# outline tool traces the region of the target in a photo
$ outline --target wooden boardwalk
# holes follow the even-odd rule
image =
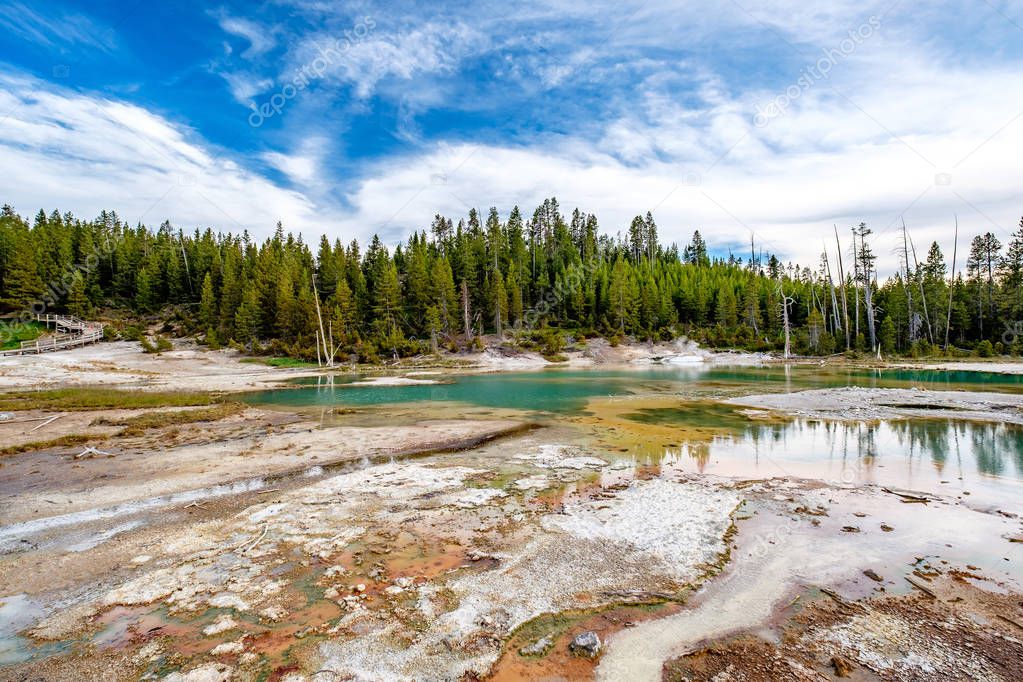
[[[20,348],[0,351],[0,356],[5,356],[35,354],[73,348],[97,342],[103,338],[103,328],[102,324],[82,320],[74,316],[49,314],[35,316],[37,321],[53,327],[54,333],[34,340],[21,342]]]

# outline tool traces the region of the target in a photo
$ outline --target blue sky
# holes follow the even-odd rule
[[[830,2],[824,9],[791,0],[700,2],[327,2],[320,0],[276,0],[260,3],[31,2],[14,0],[0,7],[0,144],[11,171],[1,198],[23,214],[58,208],[86,216],[114,207],[126,220],[268,233],[277,220],[306,234],[366,238],[377,231],[390,242],[427,225],[435,212],[462,216],[470,207],[530,210],[547,195],[597,213],[603,230],[614,234],[636,214],[653,210],[665,239],[683,242],[698,227],[717,248],[745,251],[751,238],[788,259],[814,265],[831,232],[866,220],[878,234],[877,253],[888,260],[887,241],[904,216],[918,241],[940,240],[950,254],[954,215],[967,235],[991,229],[1005,241],[1023,213],[1019,150],[1023,147],[1023,0]]]

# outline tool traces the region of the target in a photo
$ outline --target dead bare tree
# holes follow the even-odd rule
[[[872,265],[874,257],[865,238],[873,232],[863,223],[853,232],[859,236],[859,251],[857,255],[858,269],[863,287],[866,316],[871,349],[874,350],[876,345],[876,334],[874,310],[872,296],[872,275],[873,269]]]
[[[823,255],[828,281],[828,286],[832,300],[833,320],[834,329],[836,336],[842,329],[842,327],[839,315],[839,310],[836,291],[826,247],[825,245]]]
[[[312,285],[319,329],[319,334],[317,338],[317,346],[318,366],[322,366],[320,350],[322,341],[324,354],[326,357],[327,346],[326,337],[324,333],[324,328],[318,293],[316,285],[316,274],[312,274]],[[327,361],[328,366],[333,367],[332,360]]]
[[[464,279],[461,284],[461,301],[463,312],[464,331],[468,343],[473,339],[470,315],[470,304],[468,287],[467,283]]]
[[[852,235],[852,254],[854,270],[852,279],[853,283],[853,292],[855,309],[854,338],[858,338],[860,334],[860,296],[859,292],[860,274],[859,252],[857,246],[857,231],[855,227],[851,229]]]
[[[790,332],[791,332],[788,312],[789,306],[795,302],[795,298],[785,295],[783,285],[779,280],[778,288],[781,299],[783,326],[785,342],[784,347],[784,358],[789,359],[791,354],[790,351]]]
[[[841,254],[841,244],[838,235],[837,225],[834,226],[837,246],[838,264],[841,292],[845,337],[846,337],[846,350],[851,349],[851,342],[849,320],[848,305],[846,291],[846,282]]]
[[[949,344],[949,335],[953,297],[955,281],[955,274],[957,253],[958,231],[958,220],[957,215],[954,215],[955,222],[953,256],[951,265],[949,287],[949,297],[947,309],[946,323],[944,343],[944,349],[947,351]]]
[[[909,264],[909,256],[907,230],[904,219],[902,221],[903,243],[902,261],[904,268],[903,287],[907,302],[907,312],[908,336],[911,344],[916,341],[918,328],[914,311],[912,297],[912,290],[909,284],[910,273]]]
[[[934,340],[933,330],[930,319],[927,304],[926,296],[924,291],[922,278],[919,276],[920,270],[915,249],[915,246],[911,237],[909,237],[909,243],[914,262],[915,278],[919,287],[923,310],[923,314],[928,336],[928,341],[933,344]]]

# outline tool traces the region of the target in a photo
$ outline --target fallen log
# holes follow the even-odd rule
[[[914,503],[926,503],[933,500],[932,498],[909,493],[905,493],[886,488],[881,488],[885,492],[897,496],[903,499],[904,501]]]
[[[51,423],[63,415],[62,414],[58,414],[51,417],[47,418],[41,423],[29,430],[31,433]]]

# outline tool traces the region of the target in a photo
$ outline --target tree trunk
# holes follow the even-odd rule
[[[910,247],[914,260],[915,276],[918,282],[928,336],[928,341],[933,344],[934,340],[933,330],[929,316],[926,297],[923,287],[923,282],[919,275],[919,265],[916,254],[915,247],[911,238],[909,240]]]
[[[946,325],[944,343],[944,350],[947,351],[949,343],[949,335],[951,316],[951,310],[953,299],[955,276],[955,272],[957,253],[958,231],[958,219],[955,215],[954,247],[953,250],[953,256],[950,273],[949,288],[949,299],[947,308]]]
[[[312,284],[314,293],[314,297],[319,329],[319,336],[317,339],[317,343],[318,365],[320,365],[320,342],[322,341],[324,345],[324,356],[326,356],[327,351],[326,342],[326,337],[324,333],[324,329],[318,294],[316,286],[315,273],[312,277]],[[328,366],[332,366],[330,359],[325,357]]]
[[[467,341],[467,342],[471,342],[473,337],[470,321],[470,314],[469,295],[467,283],[464,279],[461,285],[461,293],[463,313],[464,331]]]
[[[837,245],[838,263],[844,323],[843,325],[845,333],[847,350],[851,349],[851,344],[849,323],[849,319],[845,281],[844,269],[842,264],[841,251],[841,247],[836,224],[835,229],[835,233]]]

